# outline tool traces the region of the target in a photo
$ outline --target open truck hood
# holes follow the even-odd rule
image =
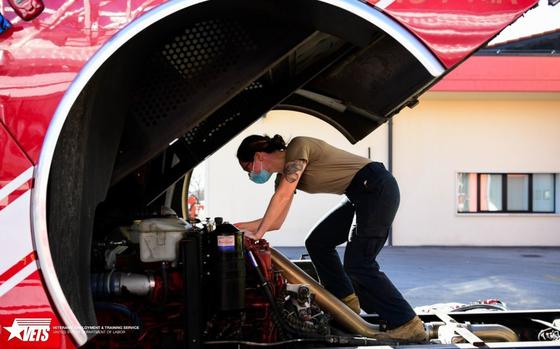
[[[490,2],[465,0],[442,4],[438,1],[371,1],[365,4],[354,0],[336,1],[303,0],[295,2],[273,2],[205,3],[205,10],[190,9],[190,15],[177,13],[169,17],[165,26],[155,24],[132,39],[113,61],[116,70],[131,71],[117,62],[130,62],[130,57],[143,57],[140,76],[129,82],[128,106],[122,107],[127,114],[112,182],[117,183],[163,150],[168,162],[157,187],[150,190],[148,196],[152,199],[270,109],[298,110],[314,115],[328,122],[354,143],[362,139],[406,106],[415,106],[419,96],[458,64],[535,4],[537,0],[523,0]],[[194,52],[194,56],[186,57],[187,52]]]

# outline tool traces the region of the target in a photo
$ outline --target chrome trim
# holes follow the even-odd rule
[[[437,77],[443,74],[446,70],[443,66],[430,50],[417,38],[396,21],[373,7],[357,0],[316,0],[321,2],[326,3],[345,10],[358,16],[366,20],[384,31],[395,39],[409,51],[427,70],[432,76]]]
[[[496,324],[471,324],[466,328],[472,333],[486,342],[519,342],[519,338],[517,334],[512,330],[504,325]]]
[[[84,345],[87,341],[87,336],[69,305],[57,277],[53,262],[48,239],[46,210],[47,188],[50,169],[58,139],[65,121],[73,104],[88,82],[106,60],[128,41],[140,32],[158,21],[183,9],[208,1],[209,0],[172,0],[153,9],[129,24],[104,44],[88,61],[67,89],[52,118],[43,143],[38,163],[35,169],[35,185],[32,191],[31,214],[31,228],[40,267],[49,293],[62,321],[69,329],[78,346]]]
[[[51,164],[58,139],[69,112],[75,101],[88,82],[104,62],[122,46],[140,32],[156,22],[176,12],[210,0],[171,0],[153,9],[129,24],[109,40],[92,56],[69,86],[55,112],[45,136],[38,163],[34,171],[35,185],[32,191],[31,214],[32,234],[38,256],[38,261],[50,295],[63,323],[68,327],[78,346],[84,345],[87,341],[87,336],[70,307],[58,280],[52,259],[48,239],[46,210],[47,188]],[[372,7],[355,0],[316,0],[350,12],[364,19],[383,30],[400,42],[419,60],[434,77],[441,75],[445,70],[430,52],[419,41],[396,22]]]
[[[152,296],[154,290],[156,286],[156,283],[155,276],[151,274],[149,274],[147,275],[148,279],[148,283],[150,291],[149,292],[148,296]]]
[[[440,337],[442,333],[446,336],[452,335],[453,336],[458,335],[473,345],[479,347],[488,341],[491,342],[518,342],[519,338],[515,332],[508,327],[498,324],[480,324],[460,323],[453,319],[450,314],[439,311],[435,311],[435,315],[444,322],[444,325],[438,322],[431,323],[432,326],[425,324],[429,334],[433,334],[433,329],[436,329],[437,335],[435,338]],[[450,344],[444,341],[443,344]],[[435,337],[430,337],[431,339]],[[455,313],[459,314],[460,312]]]

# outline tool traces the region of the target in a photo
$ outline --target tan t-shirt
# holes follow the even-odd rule
[[[335,147],[319,139],[308,137],[295,137],[289,143],[286,150],[286,163],[290,161],[301,159],[307,161],[307,165],[299,182],[297,188],[305,192],[312,193],[324,193],[343,194],[356,173],[367,164],[371,162],[371,160],[351,153]],[[277,186],[282,175],[279,175],[276,180]]]

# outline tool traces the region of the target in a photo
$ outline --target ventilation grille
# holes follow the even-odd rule
[[[184,135],[185,142],[190,145],[210,143],[220,143],[220,139],[229,137],[226,134],[235,133],[235,128],[239,127],[239,123],[235,123],[235,126],[228,128],[235,121],[244,116],[242,111],[247,109],[255,95],[260,96],[266,89],[266,84],[258,80],[252,83],[248,86],[219,113],[217,113],[210,118],[201,122]]]
[[[221,122],[212,128],[208,130],[204,127],[206,123],[202,123],[198,125],[184,135],[187,144],[194,144],[199,142],[205,143],[213,137],[218,136],[223,129],[229,124],[241,115],[239,112],[232,114]],[[205,136],[201,139],[198,139],[201,135]],[[199,131],[204,130],[203,133]]]
[[[243,55],[257,50],[257,46],[241,25],[235,21],[220,19],[214,19],[199,22],[189,26],[169,41],[161,45],[159,50],[152,56],[145,70],[146,75],[142,79],[135,94],[132,111],[135,117],[147,128],[153,128],[166,121],[169,115],[177,110],[179,105],[189,102],[190,97],[198,90],[207,88],[211,83],[215,82],[234,67]]]

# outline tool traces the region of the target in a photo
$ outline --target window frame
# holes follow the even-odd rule
[[[558,199],[557,194],[557,189],[558,185],[557,180],[558,174],[554,173],[536,173],[536,174],[547,174],[552,175],[552,197],[553,207],[551,212],[549,211],[532,211],[531,213],[557,214],[558,213],[557,209],[558,209],[557,205]],[[532,190],[533,186],[533,175],[535,174],[534,172],[531,176],[530,187],[531,192],[530,201],[531,209],[533,206],[533,194]]]
[[[536,173],[538,174],[545,174],[552,175],[552,194],[553,206],[551,211],[533,211],[533,176],[535,173],[513,172],[509,173],[503,172],[457,172],[456,175],[456,180],[459,174],[476,174],[476,211],[459,211],[458,202],[457,198],[459,193],[456,188],[457,193],[455,198],[456,208],[456,213],[461,215],[484,214],[557,214],[557,173]],[[500,175],[501,177],[502,192],[501,199],[501,210],[489,211],[491,210],[481,210],[481,205],[482,201],[481,194],[481,175]],[[528,176],[528,210],[508,210],[508,185],[507,183],[508,175],[519,175]]]

